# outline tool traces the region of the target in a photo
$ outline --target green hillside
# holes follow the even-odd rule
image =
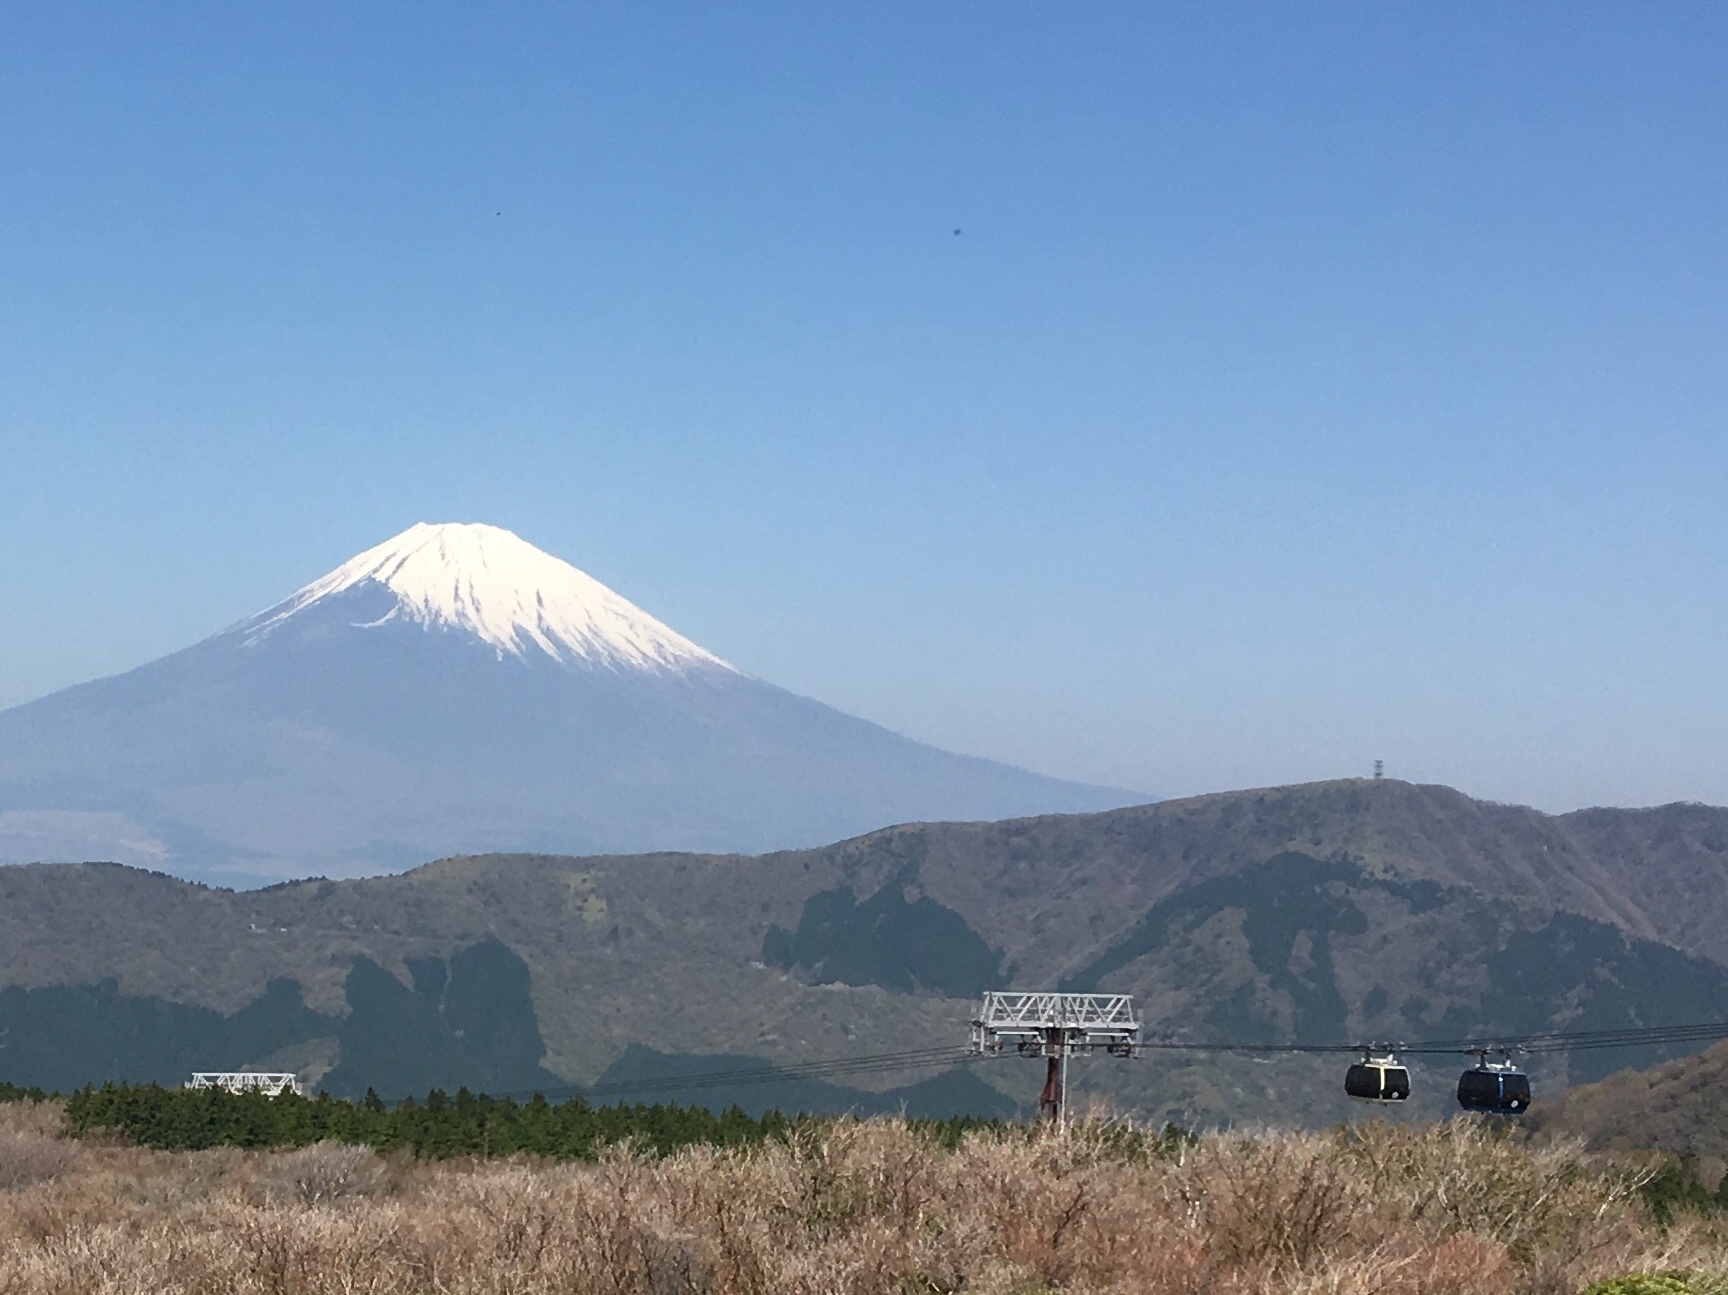
[[[1717,1162],[1718,1173],[1728,1158],[1728,1041],[1700,1053],[1672,1060],[1640,1070],[1622,1069],[1595,1083],[1578,1086],[1536,1112],[1530,1126],[1533,1133],[1580,1137],[1593,1149],[1610,1151],[1655,1150]]]
[[[820,849],[761,856],[480,856],[442,860],[399,876],[297,883],[239,894],[104,864],[0,868],[0,1080],[175,1079],[185,1070],[254,1064],[291,1068],[334,1089],[590,1085],[629,1058],[755,1058],[769,1065],[960,1044],[982,988],[1070,988],[1134,992],[1154,1034],[1191,1040],[1341,1042],[1638,1026],[1716,1018],[1728,987],[1723,916],[1728,811],[1698,806],[1554,816],[1474,801],[1446,788],[1362,780],[1212,796],[1100,814],[894,828]],[[1230,1119],[1348,1119],[1334,1059],[1210,1057],[1169,1053],[1137,1061],[1081,1060],[1073,1070],[1076,1095],[1195,1125]],[[1661,1060],[1649,1052],[1548,1057],[1534,1072],[1539,1098],[1622,1065]],[[976,1077],[1013,1105],[1029,1104],[1043,1078],[1037,1064],[1010,1059],[977,1068]],[[1418,1065],[1413,1114],[1447,1110],[1457,1066],[1441,1058]],[[933,1069],[845,1080],[881,1093],[937,1079]]]

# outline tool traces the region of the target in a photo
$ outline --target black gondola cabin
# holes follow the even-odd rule
[[[1484,1059],[1477,1066],[1462,1073],[1458,1082],[1457,1096],[1460,1106],[1467,1110],[1517,1115],[1524,1112],[1531,1102],[1531,1089],[1528,1077],[1509,1063],[1488,1062]]]
[[[1345,1091],[1349,1097],[1361,1100],[1380,1102],[1399,1102],[1408,1099],[1410,1092],[1410,1078],[1408,1069],[1393,1055],[1377,1056],[1365,1052],[1362,1060],[1349,1066],[1345,1078]]]

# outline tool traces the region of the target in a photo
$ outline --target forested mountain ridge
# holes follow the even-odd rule
[[[781,1063],[962,1042],[977,993],[989,987],[1124,989],[1138,994],[1152,1029],[1178,1037],[1346,1040],[1691,1020],[1728,987],[1720,930],[1728,811],[1699,806],[1552,816],[1395,781],[1357,780],[1208,796],[1096,814],[896,827],[819,849],[763,855],[477,856],[442,860],[399,876],[299,883],[235,893],[107,865],[0,868],[0,983],[25,991],[114,980],[116,994],[239,1013],[281,979],[298,985],[307,1011],[338,1021],[354,1011],[352,978],[361,959],[417,993],[416,962],[456,959],[488,939],[518,958],[545,1071],[566,1081],[593,1082],[633,1045],[660,1053],[735,1054]],[[1304,1061],[1218,1065],[1174,1059],[1077,1069],[1076,1082],[1120,1103],[1197,1119],[1263,1115],[1268,1103],[1323,1119],[1338,1106]],[[313,1073],[344,1064],[340,1028],[275,1058]],[[1548,1086],[1630,1060],[1595,1053],[1584,1070],[1549,1067]],[[428,994],[420,1047],[437,1049],[444,1009]],[[1029,1076],[1011,1067],[980,1072],[1023,1099]],[[1425,1091],[1450,1088],[1439,1067]],[[513,1055],[533,1064],[519,1031]]]
[[[1644,1069],[1621,1069],[1594,1083],[1579,1086],[1536,1109],[1529,1128],[1534,1134],[1579,1137],[1592,1149],[1610,1151],[1657,1150],[1714,1161],[1717,1175],[1728,1162],[1728,1044],[1727,1040],[1697,1054],[1669,1060]]]

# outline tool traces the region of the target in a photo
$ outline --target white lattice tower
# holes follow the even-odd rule
[[[980,1054],[1002,1053],[1011,1043],[1020,1054],[1047,1057],[1047,1080],[1040,1099],[1040,1116],[1058,1124],[1065,1118],[1066,1070],[1069,1055],[1103,1049],[1114,1056],[1135,1057],[1140,1026],[1130,995],[990,992],[986,994],[979,1014],[972,1022],[972,1048]]]
[[[185,1086],[192,1089],[217,1088],[231,1093],[262,1092],[270,1096],[301,1093],[296,1074],[279,1072],[195,1072]]]

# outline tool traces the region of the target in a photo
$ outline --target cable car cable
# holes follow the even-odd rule
[[[977,1061],[977,1055],[950,1046],[786,1064],[782,1066],[761,1064],[725,1070],[710,1070],[682,1076],[668,1075],[646,1076],[639,1080],[616,1080],[586,1088],[576,1085],[518,1090],[490,1095],[507,1099],[560,1095],[600,1097],[758,1084],[856,1074],[926,1068]]]
[[[637,1080],[616,1080],[586,1088],[576,1085],[517,1090],[489,1095],[503,1099],[562,1095],[597,1098],[765,1084],[971,1064],[1005,1054],[979,1054],[949,1046],[850,1056],[779,1065],[756,1065],[727,1070],[710,1070],[682,1076],[657,1075]],[[1500,1035],[1487,1042],[1483,1036],[1374,1045],[1390,1054],[1431,1056],[1516,1051],[1530,1055],[1712,1041],[1728,1038],[1728,1021],[1579,1032],[1547,1031],[1522,1036]],[[1199,1042],[1159,1039],[1136,1042],[1135,1051],[1231,1052],[1264,1055],[1355,1055],[1365,1052],[1361,1044],[1281,1044],[1219,1041]]]

